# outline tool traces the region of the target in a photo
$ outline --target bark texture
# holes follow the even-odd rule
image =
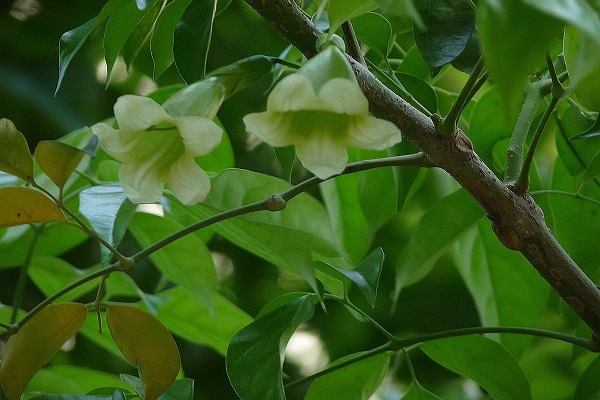
[[[600,289],[589,279],[557,241],[545,223],[542,211],[529,195],[516,193],[511,186],[500,181],[474,151],[471,141],[459,128],[449,137],[438,134],[435,121],[421,113],[386,87],[366,68],[349,57],[363,91],[368,98],[372,115],[392,121],[402,130],[403,137],[411,141],[425,153],[432,163],[446,171],[470,193],[486,211],[494,232],[503,245],[509,249],[521,252],[539,273],[596,334],[600,337]],[[283,36],[309,58],[315,54],[315,41],[321,33],[316,27],[291,0],[247,0],[245,1],[275,27]]]

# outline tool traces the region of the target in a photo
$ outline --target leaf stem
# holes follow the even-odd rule
[[[16,288],[13,302],[11,318],[11,323],[13,324],[17,321],[17,316],[23,300],[28,276],[28,272],[32,259],[36,244],[41,234],[45,227],[45,223],[38,226],[33,225],[33,237],[27,253],[25,261],[20,271]]]
[[[280,58],[274,57],[268,57],[271,62],[275,64],[279,64],[282,65],[295,69],[299,69],[300,67],[301,66],[297,64]]]
[[[341,302],[365,318],[390,341],[395,341],[396,337],[361,309],[355,305],[351,301],[347,300],[341,300]],[[335,299],[340,300],[337,296]]]
[[[345,41],[348,48],[348,54],[357,61],[363,65],[367,66],[365,59],[360,48],[360,45],[357,38],[351,22],[349,19],[342,24],[342,29],[345,37]]]
[[[484,70],[484,61],[483,56],[481,56],[468,79],[448,113],[437,127],[438,133],[443,136],[449,136],[453,134],[456,129],[461,114],[464,109],[476,92],[474,88],[483,84],[483,82],[479,82],[479,78]]]
[[[532,196],[539,195],[549,194],[567,196],[582,200],[598,206],[600,206],[600,201],[580,194],[578,191],[574,193],[565,191],[557,190],[553,190],[547,189],[549,190],[540,190],[534,191],[530,193]]]

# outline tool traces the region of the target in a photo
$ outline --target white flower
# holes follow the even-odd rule
[[[386,149],[402,140],[400,130],[391,122],[370,116],[368,112],[368,101],[359,86],[345,57],[337,47],[329,46],[299,69],[297,73],[287,76],[278,83],[269,95],[267,102],[267,111],[245,115],[244,120],[247,130],[272,146],[279,147],[290,145],[295,145],[296,155],[304,167],[320,178],[324,179],[342,173],[348,161],[347,147],[380,150]],[[320,76],[318,71],[325,71]]]
[[[183,204],[191,205],[203,201],[210,190],[210,181],[208,175],[194,162],[194,157],[210,153],[220,142],[223,130],[209,118],[194,116],[172,117],[157,103],[148,97],[125,95],[119,98],[114,107],[115,116],[119,125],[118,131],[107,124],[101,123],[92,126],[92,130],[98,137],[100,146],[110,155],[123,164],[119,172],[119,178],[126,196],[134,203],[149,203],[158,201],[162,193],[166,182],[175,195]]]

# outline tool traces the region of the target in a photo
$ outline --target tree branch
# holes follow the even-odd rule
[[[459,129],[449,137],[439,135],[432,120],[417,110],[386,87],[366,68],[349,57],[362,89],[370,103],[370,110],[375,116],[392,121],[402,130],[404,137],[419,147],[434,164],[444,169],[471,194],[487,212],[494,231],[503,245],[510,249],[520,251],[552,287],[577,313],[596,334],[600,334],[600,290],[582,271],[556,240],[546,225],[542,211],[530,196],[516,194],[511,186],[500,181],[473,150],[471,140]],[[321,33],[291,0],[245,0],[249,5],[281,32],[283,36],[308,57],[314,56],[315,51],[314,43]]]

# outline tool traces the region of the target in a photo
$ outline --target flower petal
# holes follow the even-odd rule
[[[321,132],[311,132],[310,136],[310,140],[299,141],[295,143],[297,157],[305,168],[322,180],[341,173],[344,169],[348,161],[348,155],[343,141],[337,140],[326,130]]]
[[[368,101],[357,83],[345,78],[335,78],[326,82],[320,89],[319,96],[323,111],[325,110],[341,114],[356,115],[368,115]]]
[[[164,187],[164,179],[159,171],[150,164],[124,164],[119,171],[119,178],[125,194],[132,202],[137,204],[142,203],[153,203],[159,200]]]
[[[223,129],[210,119],[202,117],[190,116],[179,117],[174,120],[175,125],[179,128],[179,133],[182,138],[186,151],[189,155],[194,156],[204,155],[212,151],[221,142]]]
[[[348,132],[347,145],[352,147],[375,150],[383,150],[388,148],[402,140],[401,132],[396,125],[389,121],[369,116],[357,117],[353,118],[348,127]]]
[[[161,122],[174,120],[160,105],[153,100],[145,96],[127,95],[120,96],[114,106],[115,116],[119,124],[120,129],[124,131],[142,131]]]
[[[267,100],[267,111],[282,112],[315,109],[320,109],[316,95],[311,81],[306,77],[300,74],[291,74],[281,80],[276,85],[270,94]]]
[[[200,202],[204,200],[210,191],[210,180],[207,174],[196,164],[192,158],[186,157],[182,157],[174,163],[168,173],[167,182],[174,194],[183,204],[192,205]]]
[[[290,131],[290,125],[293,121],[293,117],[288,114],[280,112],[266,111],[261,113],[254,113],[244,116],[243,120],[245,124],[247,132],[251,133],[270,145],[276,147],[281,147],[293,144],[293,137],[288,134]]]

